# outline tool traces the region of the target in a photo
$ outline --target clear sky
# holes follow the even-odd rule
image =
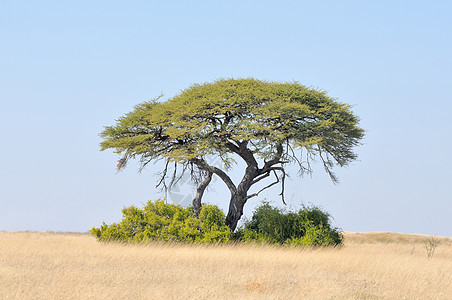
[[[299,207],[301,203],[319,205],[334,215],[334,224],[346,231],[384,231],[452,236],[452,165],[450,153],[452,146],[452,1],[229,1],[0,1],[0,126],[1,130],[0,165],[0,230],[67,231],[87,232],[92,226],[119,221],[123,206],[141,205],[148,200],[164,196],[155,189],[157,164],[138,174],[136,165],[130,164],[124,172],[115,173],[117,157],[111,151],[99,152],[99,132],[139,103],[164,93],[167,100],[191,84],[232,77],[248,77],[276,81],[298,81],[306,85],[328,90],[330,95],[353,105],[367,134],[362,146],[356,149],[360,159],[345,169],[336,169],[341,184],[335,186],[319,166],[312,177],[298,178],[295,171],[287,185],[287,197],[290,207]],[[227,191],[218,180],[205,199],[227,209]],[[246,205],[247,217],[264,197],[279,206],[278,187]]]

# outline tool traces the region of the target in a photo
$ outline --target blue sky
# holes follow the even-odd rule
[[[289,207],[299,207],[301,203],[320,205],[334,216],[335,225],[347,231],[384,231],[452,236],[451,148],[452,74],[452,1],[334,1],[311,2],[303,1],[118,1],[2,1],[0,12],[0,124],[2,131],[0,177],[0,230],[69,231],[86,231],[95,226],[120,220],[122,207],[141,204],[164,195],[154,188],[159,165],[151,166],[140,175],[133,164],[120,174],[115,171],[117,157],[109,151],[99,152],[99,132],[139,103],[164,93],[168,99],[193,83],[209,82],[223,77],[248,77],[278,81],[298,81],[306,85],[328,90],[330,95],[353,105],[367,134],[362,146],[356,149],[360,160],[345,168],[336,170],[341,183],[334,186],[319,166],[312,177],[298,178],[295,171],[287,185]],[[204,200],[227,208],[227,191],[218,180]],[[247,204],[246,215],[264,198],[279,206],[278,188]],[[242,173],[239,166],[234,176]]]

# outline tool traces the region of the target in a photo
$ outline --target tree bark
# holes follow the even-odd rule
[[[248,198],[247,196],[248,192],[252,185],[254,179],[259,175],[257,166],[251,163],[246,169],[245,174],[237,188],[235,192],[231,191],[231,197],[230,201],[228,214],[226,218],[226,224],[230,227],[231,231],[235,230],[238,222],[243,214],[243,208]]]
[[[243,214],[243,209],[244,205],[246,202],[246,195],[244,196],[237,193],[235,193],[231,195],[231,197],[229,207],[228,214],[226,218],[226,225],[233,231],[236,229],[238,222]]]
[[[202,203],[201,202],[204,192],[207,187],[211,181],[212,177],[212,173],[208,171],[206,177],[201,183],[198,187],[197,190],[196,194],[193,200],[194,213],[196,217],[198,217],[200,212]]]

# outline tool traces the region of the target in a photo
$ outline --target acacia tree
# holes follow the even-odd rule
[[[342,103],[328,96],[326,92],[307,87],[295,82],[287,83],[269,82],[249,79],[222,79],[212,83],[196,84],[183,91],[178,95],[166,101],[161,101],[161,97],[137,105],[133,110],[117,120],[116,125],[106,127],[102,133],[101,150],[112,149],[121,156],[117,166],[119,170],[125,167],[130,159],[139,158],[141,171],[148,163],[163,159],[166,163],[157,186],[171,187],[186,172],[190,172],[192,179],[199,185],[193,203],[195,213],[199,211],[203,194],[213,175],[218,176],[230,190],[229,209],[226,221],[231,230],[235,230],[237,223],[243,214],[243,208],[247,200],[258,195],[264,190],[279,183],[281,187],[281,196],[284,203],[284,182],[286,175],[286,164],[295,163],[301,173],[311,172],[311,161],[320,160],[333,182],[338,181],[332,169],[335,165],[344,166],[357,158],[352,148],[358,145],[364,134],[364,130],[358,126],[359,118],[352,113],[350,105]],[[234,183],[228,173],[238,158],[243,160],[246,165],[243,177],[238,183]],[[220,168],[209,164],[207,157],[217,156],[221,162]],[[274,181],[262,187],[263,182],[271,176],[275,176]],[[262,188],[253,192],[249,192],[254,185]]]

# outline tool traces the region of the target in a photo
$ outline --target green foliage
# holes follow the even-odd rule
[[[351,111],[351,106],[331,97],[324,91],[304,86],[297,82],[279,83],[246,78],[242,79],[221,79],[211,83],[195,84],[165,102],[158,98],[136,105],[132,111],[119,118],[115,125],[105,127],[101,134],[101,150],[111,149],[121,157],[117,166],[118,170],[124,168],[130,159],[139,158],[140,170],[153,161],[164,160],[165,164],[158,186],[170,187],[186,172],[190,172],[192,181],[200,183],[213,174],[221,179],[227,186],[231,194],[227,223],[231,230],[235,230],[246,200],[259,194],[263,190],[248,196],[251,186],[273,174],[283,187],[286,176],[285,166],[292,162],[298,166],[300,174],[312,172],[311,161],[320,161],[333,182],[338,182],[332,167],[347,165],[357,157],[353,150],[364,136],[364,130],[359,127],[359,118]],[[187,229],[183,221],[173,222],[157,219],[143,229],[135,224],[146,224],[148,217],[146,213],[142,216],[131,208],[133,220],[131,225],[123,224],[124,230],[140,230],[133,234],[152,239],[156,228],[172,238],[185,230],[188,239],[205,239],[195,236],[195,231]],[[233,167],[236,159],[243,159],[247,165],[242,181],[237,187],[226,172]],[[280,243],[287,230],[302,230],[294,220],[295,228],[272,227],[275,232],[264,236],[271,241]],[[171,220],[188,220],[187,212],[178,211],[171,215]],[[223,164],[219,167],[211,166],[207,163],[209,157],[216,157]],[[198,195],[202,196],[206,186],[200,187]],[[174,172],[168,172],[168,165],[173,167]],[[172,173],[170,185],[165,183]],[[279,223],[279,219],[268,221]],[[186,221],[195,224],[196,220]],[[295,215],[287,218],[299,218]],[[313,220],[314,224],[322,222]],[[213,239],[218,238],[210,233]]]
[[[342,236],[338,229],[331,227],[329,214],[316,207],[305,207],[297,212],[286,212],[280,209],[270,206],[269,203],[263,203],[254,213],[251,219],[245,222],[242,228],[235,234],[235,238],[247,242],[254,242],[283,244],[293,246],[321,246],[338,245],[342,243]]]
[[[150,241],[174,241],[192,243],[227,243],[232,239],[238,242],[269,243],[293,246],[322,246],[337,245],[342,243],[342,236],[338,229],[330,227],[330,215],[315,207],[304,208],[296,212],[286,212],[280,209],[273,207],[266,203],[257,208],[250,220],[245,222],[243,228],[232,234],[229,227],[225,225],[225,217],[222,211],[215,205],[203,205],[198,218],[194,217],[193,208],[184,208],[178,205],[166,204],[163,200],[149,201],[142,210],[133,206],[123,209],[123,218],[121,222],[108,225],[104,223],[100,228],[92,228],[91,233],[100,241],[112,241],[136,243]]]
[[[229,241],[231,233],[229,228],[225,224],[225,217],[222,211],[217,207],[213,205],[204,205],[202,206],[199,218],[194,217],[194,213],[193,208],[184,208],[178,205],[171,204],[167,204],[162,200],[158,200],[154,202],[149,201],[142,210],[133,206],[123,209],[123,218],[121,222],[110,225],[104,224],[99,228],[92,228],[91,233],[101,241],[139,242],[152,241],[174,241],[196,243],[224,243]]]
[[[150,161],[160,158],[183,164],[210,155],[218,156],[227,170],[234,161],[231,156],[238,151],[230,146],[231,141],[239,141],[248,145],[250,151],[259,158],[269,160],[275,156],[277,145],[286,144],[285,149],[303,149],[313,157],[319,156],[329,174],[335,178],[329,169],[335,164],[344,166],[357,157],[352,150],[364,136],[364,131],[358,126],[359,118],[352,113],[350,105],[339,102],[328,96],[326,92],[307,87],[296,82],[288,83],[269,82],[248,78],[246,79],[222,79],[212,83],[196,84],[169,100],[161,102],[159,98],[137,105],[133,111],[118,119],[116,125],[106,127],[101,134],[102,139],[101,150],[112,149],[123,157],[117,168],[123,168],[129,159],[139,156],[143,167]],[[293,162],[299,162],[299,158],[292,157],[293,151],[288,151],[283,158]]]

